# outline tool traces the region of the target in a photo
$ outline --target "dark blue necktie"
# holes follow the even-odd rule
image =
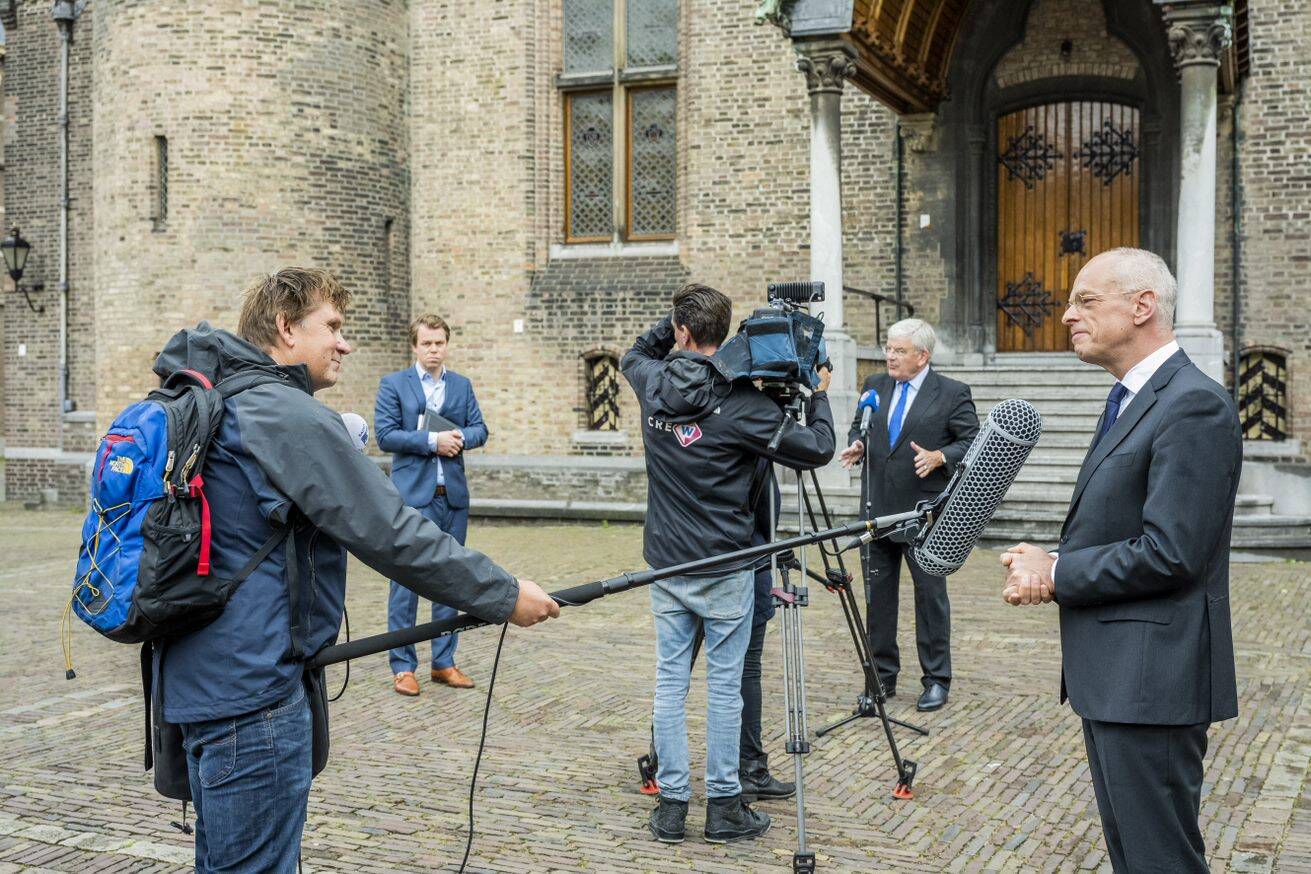
[[[903,422],[909,386],[909,382],[899,383],[900,392],[891,414],[888,426],[889,442],[889,447],[893,448],[897,443]]]
[[[1117,382],[1111,390],[1108,396],[1103,417],[1095,439],[1092,444],[1092,448],[1096,447],[1100,441],[1113,426],[1117,420],[1122,403],[1129,390],[1122,384]]]

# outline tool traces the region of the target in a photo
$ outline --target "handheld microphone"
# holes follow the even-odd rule
[[[1042,430],[1042,420],[1036,409],[1026,401],[1010,398],[994,407],[966,454],[953,481],[935,503],[942,508],[919,533],[913,552],[917,564],[929,574],[944,576],[953,573],[962,566],[1037,442]]]
[[[865,434],[868,430],[872,414],[878,411],[880,404],[880,400],[877,391],[873,389],[869,389],[861,395],[858,407],[861,411],[860,431]]]
[[[354,446],[362,452],[367,444],[369,436],[369,429],[366,420],[358,414],[351,412],[344,412],[340,415]]]

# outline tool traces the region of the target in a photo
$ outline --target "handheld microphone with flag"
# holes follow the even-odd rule
[[[354,446],[362,452],[367,445],[369,436],[369,429],[366,420],[358,414],[351,412],[344,412],[340,415]]]
[[[880,400],[877,391],[873,389],[869,389],[861,395],[858,407],[861,411],[860,431],[867,434],[873,413],[878,411],[880,404]]]

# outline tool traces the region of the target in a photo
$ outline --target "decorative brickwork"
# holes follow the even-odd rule
[[[1100,3],[1083,0],[1037,0],[1029,10],[1024,41],[1009,52],[997,66],[995,76],[998,87],[1003,88],[1040,79],[1067,76],[1099,76],[1132,80],[1138,71],[1138,63],[1131,50],[1121,41],[1107,34],[1105,15]]]

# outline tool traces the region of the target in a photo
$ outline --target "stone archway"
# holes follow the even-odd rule
[[[1066,101],[1129,107],[1139,115],[1141,156],[1138,243],[1173,259],[1178,174],[1178,88],[1160,16],[1149,1],[1107,4],[1104,12],[1081,0],[978,0],[971,4],[952,63],[950,77],[951,99],[942,104],[935,120],[940,142],[935,154],[925,156],[927,168],[955,182],[942,188],[938,208],[949,216],[952,248],[943,252],[948,263],[949,295],[942,308],[942,329],[951,347],[962,352],[995,352],[999,349],[998,191],[998,119],[1027,107]]]

